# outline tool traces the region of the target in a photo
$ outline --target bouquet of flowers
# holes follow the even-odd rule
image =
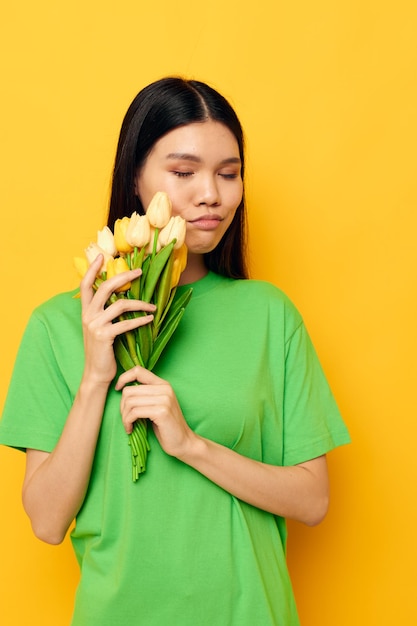
[[[116,220],[113,233],[107,226],[98,232],[97,243],[91,243],[85,251],[85,258],[74,258],[75,266],[80,274],[84,275],[88,267],[101,253],[105,259],[94,284],[95,289],[106,279],[130,269],[142,268],[142,273],[139,277],[117,289],[109,298],[108,305],[120,298],[138,299],[156,304],[153,322],[115,337],[114,347],[116,359],[124,371],[140,364],[150,370],[154,368],[163,350],[179,324],[191,296],[192,288],[177,296],[176,291],[180,276],[186,265],[187,251],[185,244],[186,224],[183,218],[171,215],[171,204],[167,194],[158,191],[151,201],[144,216],[134,213],[129,217]],[[128,436],[131,450],[132,468],[132,477],[135,482],[146,469],[147,454],[150,449],[147,437],[147,420],[141,419],[134,423],[132,433]],[[142,316],[143,312],[124,313],[124,318]]]

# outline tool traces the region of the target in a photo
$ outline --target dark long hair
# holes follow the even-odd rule
[[[134,211],[144,215],[144,208],[135,192],[135,180],[138,171],[145,161],[155,143],[165,134],[178,127],[191,123],[212,120],[224,124],[233,134],[237,140],[242,166],[241,175],[243,181],[244,171],[244,143],[242,127],[234,110],[225,98],[214,89],[202,82],[175,77],[167,77],[152,83],[139,92],[128,109],[123,121],[118,142],[113,174],[108,221],[108,225],[112,230],[116,219],[131,215]],[[219,244],[214,250],[204,255],[206,267],[216,273],[234,278],[247,278],[246,257],[246,220],[244,195],[232,222]]]

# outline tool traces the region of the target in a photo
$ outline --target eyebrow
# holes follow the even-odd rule
[[[193,154],[185,153],[170,153],[165,157],[169,160],[184,160],[199,163],[203,162],[201,158]],[[238,157],[230,157],[223,160],[219,163],[223,165],[230,164],[241,164],[241,159]]]

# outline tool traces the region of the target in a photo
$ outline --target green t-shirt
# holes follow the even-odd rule
[[[132,483],[130,452],[119,412],[120,393],[111,388],[106,405],[88,491],[71,537],[81,569],[72,626],[295,626],[299,624],[285,558],[286,528],[283,519],[242,502],[187,465],[164,453],[149,427],[150,452],[146,472],[137,483]],[[193,285],[193,295],[180,325],[154,371],[172,384],[186,419],[194,431],[251,458],[274,465],[291,465],[312,459],[350,440],[299,314],[283,293],[269,283],[258,281],[235,281],[211,273]],[[51,451],[58,441],[81,378],[84,360],[79,301],[67,293],[56,296],[34,311],[23,338],[0,426],[0,444]]]

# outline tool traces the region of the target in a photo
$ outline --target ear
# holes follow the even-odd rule
[[[139,193],[138,188],[139,187],[138,182],[138,175],[137,173],[134,179],[134,191],[135,195],[139,197]]]

